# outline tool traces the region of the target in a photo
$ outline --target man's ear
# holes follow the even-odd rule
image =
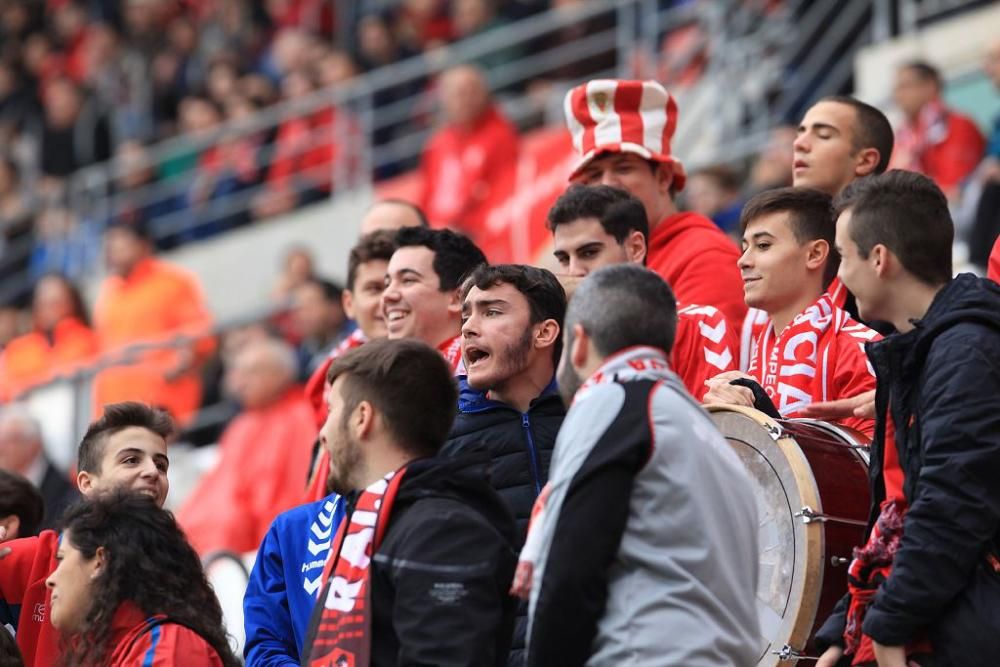
[[[77,475],[77,485],[79,490],[83,496],[88,496],[94,489],[96,480],[96,476],[89,472],[84,470],[80,470]]]
[[[655,163],[654,172],[654,176],[656,180],[657,190],[663,195],[669,195],[674,178],[673,164],[669,163]],[[656,221],[650,221],[651,226]]]
[[[830,253],[830,247],[828,242],[823,239],[817,239],[810,242],[807,250],[806,263],[808,269],[813,270],[821,270],[829,259]]]
[[[883,278],[887,277],[892,268],[891,264],[895,257],[885,245],[881,244],[877,244],[872,247],[869,258],[878,277]]]
[[[855,160],[855,176],[860,177],[869,175],[873,173],[879,164],[881,157],[877,148],[870,147],[859,150]]]
[[[589,357],[590,337],[584,329],[581,324],[575,324],[573,328],[573,342],[571,347],[569,359],[575,369],[583,368],[587,364]]]
[[[448,304],[447,308],[449,313],[456,315],[460,317],[461,315],[463,304],[462,291],[461,287],[459,287],[449,293],[448,300]]]
[[[344,289],[341,296],[341,305],[348,319],[355,319],[353,307],[353,296],[350,290]]]
[[[559,338],[561,334],[561,329],[557,321],[553,319],[547,319],[536,325],[536,331],[534,337],[534,344],[536,348],[545,348],[553,346]]]
[[[624,244],[625,251],[629,262],[637,264],[644,265],[647,252],[647,245],[645,236],[639,230],[632,230],[625,239]]]
[[[12,514],[4,517],[0,517],[0,527],[6,528],[6,537],[4,541],[16,539],[19,537],[20,521],[20,517],[15,514]]]
[[[356,436],[360,439],[366,439],[371,433],[375,423],[376,413],[374,406],[369,401],[363,400],[356,407],[349,420],[351,425],[355,430]]]

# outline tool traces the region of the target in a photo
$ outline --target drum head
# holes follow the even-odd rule
[[[822,513],[819,492],[808,462],[794,440],[785,434],[779,424],[756,410],[731,406],[707,406],[714,421],[748,470],[754,484],[758,510],[759,574],[757,600],[762,638],[758,666],[773,666],[793,663],[780,660],[779,654],[786,644],[799,651],[804,649],[815,618],[823,574],[824,533],[819,523],[805,524],[797,514],[805,506]]]

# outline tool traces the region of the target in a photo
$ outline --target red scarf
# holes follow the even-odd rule
[[[747,372],[758,380],[783,417],[789,417],[813,401],[812,388],[817,372],[817,361],[821,343],[829,328],[838,326],[837,310],[829,296],[825,293],[814,303],[797,316],[777,337],[769,320],[757,340],[753,350]]]
[[[438,351],[442,354],[456,376],[465,374],[464,367],[462,363],[462,336],[458,335],[452,339],[447,340],[438,346]]]
[[[854,558],[848,570],[848,589],[850,593],[850,603],[847,611],[844,635],[846,655],[852,655],[852,665],[861,665],[876,662],[871,638],[863,634],[862,627],[865,615],[882,583],[890,576],[895,555],[898,551],[903,533],[904,519],[908,506],[903,497],[889,497],[881,504],[879,516],[864,547],[854,550]],[[907,657],[916,653],[931,653],[931,648],[928,640],[922,639],[905,646]]]
[[[948,112],[939,98],[924,105],[920,110],[915,120],[906,122],[897,129],[895,135],[895,144],[890,167],[920,172],[926,171],[922,159],[928,149],[944,141],[948,133]]]
[[[349,520],[341,523],[322,576],[322,586],[313,615],[305,644],[306,659],[303,664],[312,667],[369,667],[371,655],[371,593],[369,584],[371,559],[381,543],[388,525],[393,502],[406,470],[405,467],[388,475],[361,491]]]

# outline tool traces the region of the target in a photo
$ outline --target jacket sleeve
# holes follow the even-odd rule
[[[26,594],[32,577],[32,571],[39,556],[39,537],[28,537],[0,543],[0,548],[10,548],[12,552],[0,560],[0,626],[9,624],[17,630],[22,601]]]
[[[488,523],[471,518],[466,510],[443,509],[425,517],[417,530],[408,530],[393,537],[399,548],[377,553],[373,559],[388,575],[395,592],[392,610],[392,624],[399,642],[398,667],[434,665],[441,667],[478,667],[495,664],[499,632],[510,633],[514,601],[506,594],[513,576],[515,555],[511,546]],[[509,637],[499,645],[507,646]]]
[[[903,536],[890,576],[882,586],[866,616],[862,631],[884,646],[906,644],[935,621],[964,588],[1000,526],[1000,438],[1000,344],[984,350],[981,338],[957,338],[946,334],[938,338],[927,357],[917,414],[921,421],[921,451],[924,457],[916,489],[904,522]]]
[[[853,397],[876,388],[876,382],[874,372],[870,366],[863,346],[868,339],[850,334],[841,334],[837,341],[837,354],[835,371],[827,393],[827,401]],[[870,439],[874,436],[875,423],[874,419],[850,417],[843,420],[844,424],[862,433]]]
[[[850,600],[850,593],[846,593],[837,603],[823,624],[816,633],[814,639],[817,649],[820,654],[831,646],[844,646],[843,636],[846,625],[846,615]]]
[[[627,521],[634,478],[651,454],[651,433],[648,419],[626,418],[620,415],[597,441],[573,477],[557,516],[549,517],[556,523],[541,581],[534,584],[541,586],[532,616],[528,650],[529,666],[584,665],[590,655],[591,643],[606,603],[610,568],[618,552]],[[644,397],[631,397],[645,405]]]
[[[294,635],[283,567],[283,558],[275,529],[273,524],[263,541],[249,579],[244,598],[244,619],[246,638],[244,652],[247,667],[273,667],[298,666],[300,653],[294,643]]]

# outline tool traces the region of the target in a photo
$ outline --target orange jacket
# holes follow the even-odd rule
[[[679,303],[712,306],[723,312],[732,331],[738,336],[747,310],[744,300],[743,284],[737,264],[740,253],[733,241],[708,219],[698,213],[682,212],[665,217],[650,233],[647,266],[668,281]]]
[[[166,343],[181,335],[202,338],[196,345],[199,355],[207,355],[215,344],[207,337],[212,321],[196,278],[184,270],[152,258],[139,261],[127,277],[111,276],[102,284],[94,311],[94,324],[104,356],[110,361],[121,358],[123,349],[136,343]],[[139,352],[134,360],[126,357],[127,365],[113,366],[103,371],[95,378],[93,390],[96,414],[104,404],[126,400],[143,401],[166,409],[180,422],[186,422],[200,406],[201,386],[196,367],[176,379],[169,379],[164,375],[178,366],[180,356],[176,347]]]
[[[93,331],[76,318],[65,318],[54,327],[50,336],[38,331],[30,332],[11,341],[0,358],[0,400],[12,400],[31,387],[44,383],[58,374],[71,372],[75,368],[88,362],[98,351],[98,341]]]

